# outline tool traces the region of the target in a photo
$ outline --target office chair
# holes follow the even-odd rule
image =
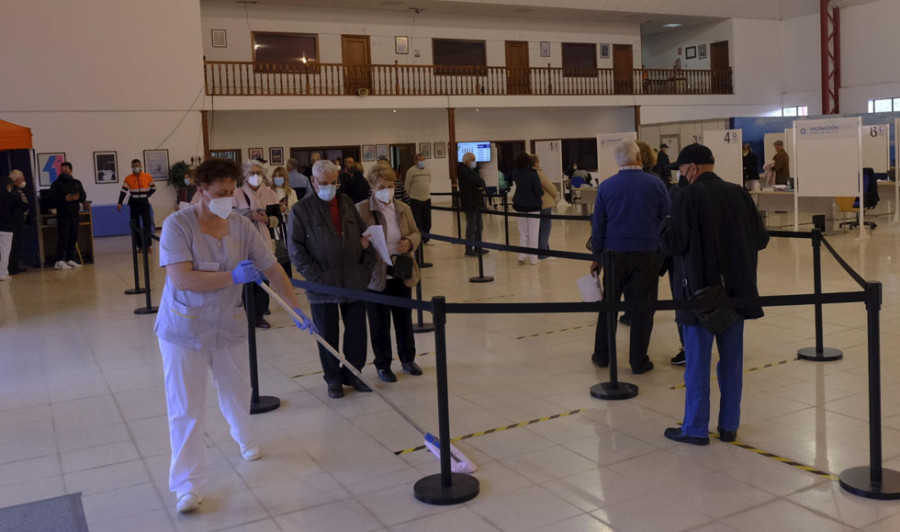
[[[863,167],[863,208],[867,211],[876,207],[880,199],[878,188],[876,175],[873,168],[869,167]],[[851,212],[858,213],[860,206],[860,201],[858,197],[856,198],[835,198],[836,203],[838,204],[839,212]],[[858,217],[856,219],[840,223],[838,226],[842,228],[846,226],[850,229],[858,228],[859,224]],[[864,224],[874,230],[878,226],[875,222],[865,221]],[[848,210],[845,202],[849,199],[854,199]],[[841,206],[843,201],[844,207]]]

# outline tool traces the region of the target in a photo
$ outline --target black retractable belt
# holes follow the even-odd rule
[[[280,407],[281,402],[278,397],[270,396],[260,396],[259,392],[258,373],[257,347],[256,342],[255,307],[254,283],[245,283],[243,287],[245,306],[245,312],[247,316],[248,326],[248,338],[250,371],[252,394],[250,408],[250,414],[256,414],[265,413],[276,409]]]

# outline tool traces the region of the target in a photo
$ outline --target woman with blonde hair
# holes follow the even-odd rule
[[[271,229],[276,257],[288,277],[292,278],[292,268],[287,249],[287,218],[291,208],[297,203],[298,199],[296,192],[290,185],[289,173],[285,167],[279,166],[273,170],[271,186],[275,192],[276,198],[280,206],[281,215],[278,219],[278,226]]]

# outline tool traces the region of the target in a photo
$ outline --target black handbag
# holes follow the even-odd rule
[[[734,308],[721,306],[723,307],[711,307],[692,310],[700,325],[716,336],[728,330],[735,322],[739,316]],[[727,303],[728,297],[723,284],[704,287],[694,291],[690,299],[692,301],[714,301],[720,303]]]
[[[411,254],[407,253],[397,254],[391,256],[391,261],[393,262],[393,266],[389,266],[387,273],[395,278],[406,280],[412,277],[415,264],[414,260]]]

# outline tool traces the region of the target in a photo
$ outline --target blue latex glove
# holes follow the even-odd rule
[[[261,274],[253,265],[252,260],[244,260],[238,264],[236,268],[232,272],[232,279],[235,284],[241,284],[259,282],[261,279]]]
[[[314,323],[312,319],[305,315],[302,310],[298,308],[294,308],[293,311],[301,318],[302,322],[300,321],[294,320],[297,327],[302,330],[308,330],[312,334],[318,334],[318,330]]]

